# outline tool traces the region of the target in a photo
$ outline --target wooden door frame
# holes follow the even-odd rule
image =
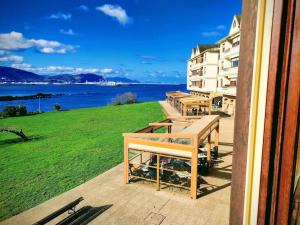
[[[297,150],[297,141],[299,129],[299,106],[300,68],[299,64],[300,60],[300,4],[299,0],[275,0],[274,9],[273,27],[271,45],[271,51],[267,93],[268,97],[266,108],[261,176],[260,181],[260,189],[258,219],[258,224],[288,224],[291,207],[291,196],[293,184],[293,177],[296,159],[295,154]]]
[[[295,155],[297,147],[297,132],[299,132],[299,105],[300,69],[299,65],[300,59],[300,20],[294,18],[300,18],[300,12],[299,8],[300,0],[274,0],[272,31],[271,36],[271,49],[269,60],[269,65],[267,95],[263,141],[259,198],[258,201],[258,224],[288,224],[290,208],[291,192],[293,185],[293,175],[295,164]],[[259,0],[243,0],[241,36],[240,59],[239,72],[237,90],[237,96],[234,138],[234,147],[232,173],[232,183],[230,209],[230,224],[235,225],[243,224],[244,209],[245,201],[245,191],[247,160],[248,141],[250,124],[250,113],[252,90],[255,47],[256,25],[258,13],[258,8]],[[277,193],[285,193],[285,195],[280,195]]]
[[[231,195],[230,204],[230,225],[239,225],[243,224],[244,205],[246,176],[247,156],[250,116],[250,111],[252,91],[252,86],[254,67],[254,62],[255,46],[258,5],[258,0],[244,0],[243,3],[242,12],[240,50],[239,60],[240,60],[238,75],[237,90],[235,115],[234,140],[233,152],[232,173]]]

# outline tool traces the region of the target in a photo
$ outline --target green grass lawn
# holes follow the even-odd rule
[[[122,162],[123,158],[123,140],[122,133],[135,131],[151,122],[160,120],[164,117],[158,102],[149,102],[130,105],[93,108],[58,112],[50,112],[33,116],[10,118],[0,120],[0,127],[13,127],[18,129],[22,128],[26,135],[33,137],[33,140],[28,142],[22,142],[16,135],[0,133],[0,211],[0,220],[4,219],[17,214],[59,194],[79,185]]]

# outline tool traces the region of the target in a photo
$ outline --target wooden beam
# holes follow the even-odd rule
[[[159,126],[163,127],[166,126],[181,125],[190,124],[192,123],[187,121],[183,121],[181,122],[167,123],[149,123],[150,126]]]
[[[214,138],[214,148],[216,152],[216,155],[218,155],[218,151],[219,141],[219,123],[218,125],[215,129]]]
[[[194,143],[193,147],[194,147],[192,154],[191,165],[191,197],[192,199],[196,199],[197,197],[197,187],[198,169],[198,139],[196,136],[194,139]]]
[[[153,147],[167,148],[175,150],[179,150],[183,151],[192,152],[193,148],[193,146],[191,145],[187,145],[179,144],[164,142],[154,141],[138,139],[129,138],[127,139],[128,143],[132,143],[136,144],[145,145]]]
[[[124,183],[127,184],[129,183],[129,175],[128,177],[129,169],[128,153],[128,145],[127,138],[124,138]]]
[[[161,155],[157,154],[157,172],[156,170],[157,174],[157,191],[161,190],[160,189],[160,156]]]
[[[123,133],[123,137],[138,138],[147,138],[145,137],[154,138],[188,138],[193,138],[195,134],[196,133],[169,133],[171,134],[165,133]]]
[[[211,134],[209,134],[207,138],[208,139],[207,146],[207,159],[210,167],[211,165]]]

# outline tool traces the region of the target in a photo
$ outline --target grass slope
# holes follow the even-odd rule
[[[122,133],[127,132],[134,131],[146,125],[150,122],[162,119],[163,115],[159,104],[154,102],[129,105],[119,106],[113,106],[58,112],[51,112],[33,116],[15,118],[11,118],[0,120],[0,126],[9,127],[22,128],[26,135],[34,137],[33,141],[27,142],[23,142],[18,138],[12,134],[0,133],[0,220],[4,219],[19,213],[57,195],[79,185],[88,180],[100,174],[123,161],[123,142]]]

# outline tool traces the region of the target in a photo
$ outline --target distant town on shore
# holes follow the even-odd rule
[[[124,77],[104,77],[104,76],[91,73],[73,74],[68,74],[48,75],[50,76],[44,75],[39,75],[35,73],[19,69],[8,67],[0,66],[0,84],[96,84],[106,86],[113,86],[125,84],[140,83],[138,80],[134,80]]]

